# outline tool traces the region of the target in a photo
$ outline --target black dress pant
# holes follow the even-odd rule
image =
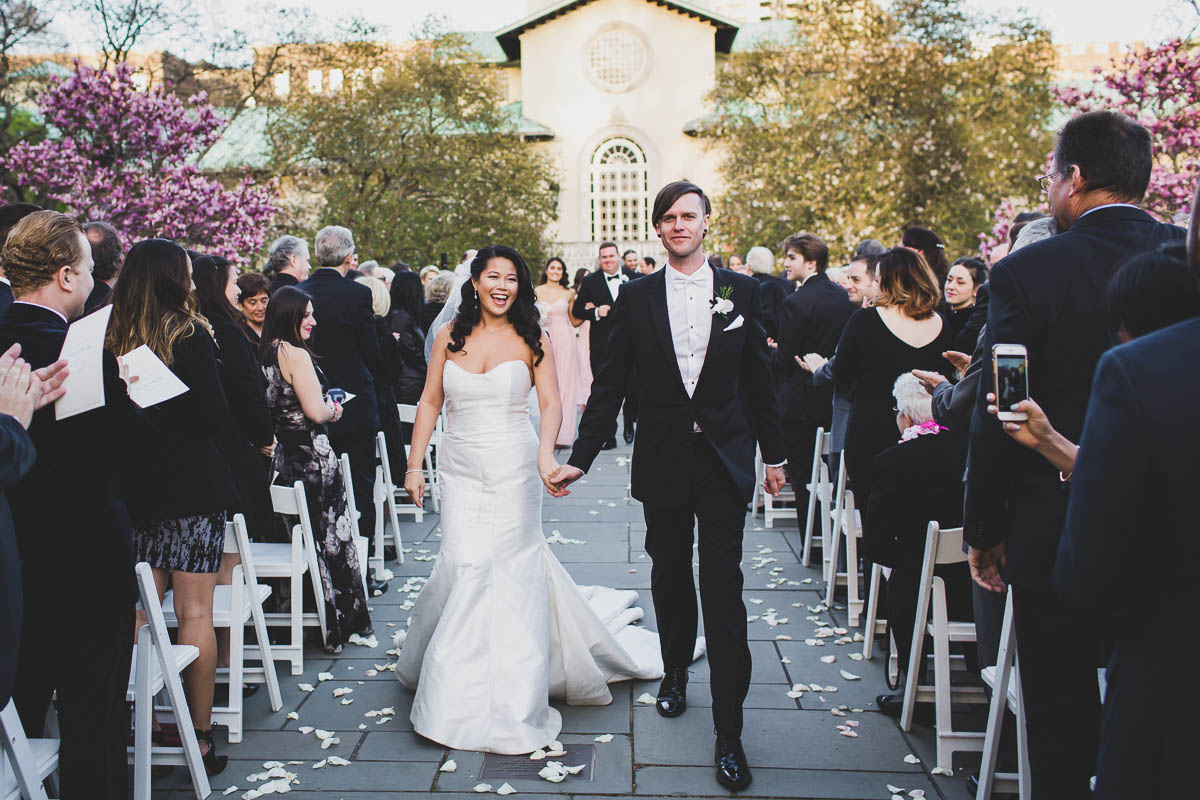
[[[100,586],[84,595],[29,591],[27,584],[21,642],[13,697],[27,737],[41,739],[52,695],[57,692],[56,706],[61,737],[59,770],[60,796],[66,800],[79,798],[125,800],[128,796],[127,746],[130,724],[126,695],[134,638],[134,601],[118,602]],[[45,589],[60,589],[63,583],[52,580]]]
[[[374,502],[374,483],[377,463],[375,437],[375,431],[359,431],[335,433],[331,431],[329,435],[330,443],[339,456],[344,453],[349,456],[355,504],[360,515],[358,531],[360,535],[366,537],[374,548],[375,515]]]
[[[795,420],[785,419],[783,425],[784,443],[789,480],[796,497],[796,513],[801,532],[806,528],[809,494],[806,486],[811,476],[811,469],[815,445],[815,435],[820,423],[806,420]],[[829,426],[825,425],[827,431]]]
[[[1011,586],[1022,689],[1025,705],[1033,800],[1086,800],[1091,797],[1090,778],[1096,774],[1101,711],[1097,677],[1100,643],[1096,629],[1085,615],[1064,609],[1063,602],[1049,592]]]
[[[680,454],[679,467],[689,472],[689,495],[644,502],[644,515],[647,523],[646,550],[653,560],[651,583],[664,665],[668,669],[687,667],[693,660],[698,618],[692,564],[694,532],[698,527],[699,585],[710,674],[714,727],[720,733],[739,738],[742,730],[742,706],[750,685],[751,657],[747,641],[746,611],[742,596],[743,578],[741,566],[745,503],[716,452],[701,433],[690,439],[690,452]]]

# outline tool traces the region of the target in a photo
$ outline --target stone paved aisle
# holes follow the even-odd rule
[[[744,797],[889,799],[889,785],[949,800],[966,800],[966,759],[952,777],[932,776],[933,750],[929,731],[918,726],[908,735],[892,720],[873,710],[874,696],[886,691],[879,652],[871,662],[849,659],[862,645],[805,646],[817,626],[806,618],[819,603],[819,569],[799,566],[800,543],[795,521],[777,522],[773,530],[748,517],[744,549],[745,596],[749,615],[765,615],[773,608],[781,623],[772,628],[760,619],[750,624],[754,680],[746,704],[744,741],[754,772],[754,783]],[[233,785],[238,798],[258,784],[246,780],[270,760],[304,762],[287,766],[299,779],[289,798],[474,798],[483,755],[449,750],[413,734],[408,718],[412,696],[388,671],[366,674],[390,661],[391,634],[407,622],[405,576],[428,576],[431,566],[439,545],[438,516],[429,513],[422,524],[402,523],[405,547],[410,549],[405,566],[390,564],[395,574],[389,593],[371,600],[379,648],[349,646],[335,659],[310,646],[303,676],[291,676],[281,663],[282,711],[271,713],[264,690],[249,700],[243,742],[219,748],[232,758],[226,771],[212,781],[215,798]],[[570,777],[557,785],[538,778],[509,781],[519,794],[564,795],[576,798],[730,797],[713,779],[708,663],[703,659],[692,667],[688,713],[669,721],[635,699],[644,692],[655,693],[656,682],[615,684],[611,706],[578,708],[561,705],[564,744],[593,744],[597,735],[613,734],[612,742],[597,744],[593,780]],[[645,526],[639,504],[628,497],[628,447],[602,454],[592,471],[565,500],[545,499],[543,530],[587,543],[551,545],[577,582],[641,590],[647,626],[656,628],[649,590],[650,563],[643,550]],[[155,784],[155,798],[191,798],[182,767]],[[314,735],[297,732],[302,725],[333,731],[341,743],[324,751]],[[807,693],[795,700],[786,695],[797,681],[837,687],[837,692]],[[847,624],[844,610],[819,612],[832,627]],[[314,763],[336,754],[352,763],[313,770]],[[364,713],[392,707],[396,715],[383,725]],[[857,739],[840,736],[835,726],[855,720]],[[864,709],[841,718],[830,714],[839,705]],[[438,772],[449,758],[458,763],[456,772]],[[337,687],[351,687],[353,693],[334,699]],[[313,693],[300,691],[298,683],[313,683]],[[320,672],[332,672],[333,679],[318,683]],[[862,677],[847,681],[840,669]],[[909,753],[919,757],[920,763],[906,763]]]

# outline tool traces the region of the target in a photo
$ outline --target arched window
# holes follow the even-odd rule
[[[591,238],[594,243],[609,240],[619,242],[643,241],[650,238],[649,175],[645,154],[637,144],[627,138],[619,137],[606,140],[593,153],[590,168],[590,192]]]

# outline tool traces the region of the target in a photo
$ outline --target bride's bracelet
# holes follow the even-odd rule
[[[416,472],[423,472],[423,469],[419,468],[417,469],[410,469],[405,472],[405,475]]]

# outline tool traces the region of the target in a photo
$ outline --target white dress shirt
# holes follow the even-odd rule
[[[605,274],[605,281],[614,303],[618,299],[620,285],[624,282],[625,277],[619,270],[612,275]]]
[[[705,359],[712,326],[713,271],[706,263],[688,277],[673,266],[666,267],[666,294],[668,317],[678,366],[685,390],[689,397],[693,396]]]

